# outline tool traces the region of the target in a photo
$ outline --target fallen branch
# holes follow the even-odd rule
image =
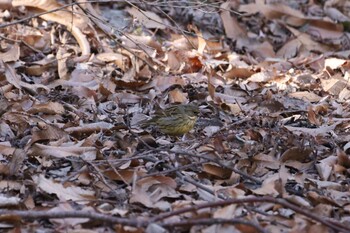
[[[180,209],[166,213],[160,214],[149,221],[152,222],[156,222],[168,218],[172,216],[177,216],[184,213],[195,211],[206,208],[220,207],[225,206],[232,204],[240,204],[247,203],[264,202],[278,204],[290,209],[311,219],[315,221],[319,222],[328,227],[334,230],[339,231],[343,231],[350,232],[350,226],[345,225],[338,222],[331,221],[321,216],[314,214],[309,210],[304,208],[299,207],[283,199],[265,196],[266,197],[249,197],[237,199],[231,199],[213,202],[207,203],[185,208]]]
[[[350,232],[350,226],[345,225],[343,224],[312,213],[310,210],[299,207],[283,199],[271,197],[248,197],[245,198],[225,200],[207,203],[185,208],[180,209],[166,213],[161,214],[148,220],[139,220],[135,218],[130,219],[111,216],[110,215],[93,212],[79,211],[57,211],[53,212],[45,211],[35,211],[31,210],[27,211],[9,210],[0,210],[0,216],[3,218],[7,216],[16,216],[30,220],[36,219],[71,218],[88,218],[88,219],[100,221],[111,224],[118,224],[135,227],[146,227],[152,223],[158,222],[167,218],[180,215],[184,213],[191,212],[206,208],[223,207],[232,204],[254,203],[258,202],[260,203],[264,202],[277,204],[290,209],[330,228],[339,232]],[[226,223],[235,224],[245,224],[254,227],[261,232],[265,232],[257,224],[247,221],[235,219],[212,219],[214,220],[202,219],[193,220],[189,220],[170,223],[160,223],[163,227],[194,225],[205,225]]]
[[[257,224],[253,223],[253,222],[240,219],[232,219],[212,218],[204,218],[200,219],[194,219],[176,222],[160,224],[163,228],[164,227],[172,229],[175,227],[182,227],[198,225],[203,225],[224,224],[229,224],[238,225],[236,224],[246,225],[251,227],[262,233],[266,233],[269,231],[264,230],[264,228]]]
[[[17,216],[21,218],[29,220],[42,219],[52,219],[56,218],[60,219],[67,218],[86,218],[94,220],[100,221],[111,224],[119,224],[136,227],[143,227],[148,225],[148,221],[138,220],[134,218],[130,219],[124,218],[114,217],[110,215],[93,212],[81,211],[36,211],[30,210],[26,211],[12,210],[6,210],[2,209],[0,212],[1,219],[7,216]]]

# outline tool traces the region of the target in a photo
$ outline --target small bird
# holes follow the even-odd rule
[[[196,122],[199,111],[199,107],[193,104],[180,104],[178,105],[171,106],[159,112],[156,112],[154,117],[149,120],[144,120],[146,121],[141,122],[141,127],[146,128],[144,127],[152,126],[156,127],[159,131],[165,134],[173,136],[180,136],[185,134],[191,130],[194,126]]]

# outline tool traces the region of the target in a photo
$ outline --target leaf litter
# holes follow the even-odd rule
[[[1,229],[11,232],[48,231],[97,232],[333,232],[350,232],[349,147],[349,73],[348,3],[344,1],[326,1],[307,4],[301,1],[201,1],[113,2],[89,3],[13,0],[0,5],[0,93],[0,151]],[[194,103],[201,109],[195,128],[181,138],[164,135],[154,129],[142,129],[139,123],[171,105]]]

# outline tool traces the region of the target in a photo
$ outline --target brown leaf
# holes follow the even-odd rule
[[[233,67],[232,69],[227,72],[225,72],[224,77],[229,79],[242,78],[244,79],[247,78],[251,77],[255,72],[250,68],[245,68]]]
[[[50,114],[54,115],[57,114],[61,115],[62,114],[65,112],[63,105],[57,102],[48,102],[46,103],[41,103],[33,105],[28,111],[28,113],[35,114],[39,113]]]
[[[47,179],[44,175],[39,175],[34,177],[33,178],[33,179],[37,186],[44,192],[50,194],[56,194],[60,201],[64,202],[70,200],[76,201],[89,200],[93,200],[95,192],[87,189],[83,189],[79,187],[70,185],[66,185],[64,186],[60,183],[56,182],[51,179]]]
[[[232,172],[230,169],[227,169],[223,168],[211,163],[207,163],[202,165],[203,171],[211,175],[213,175],[219,178],[223,179],[227,179],[231,176]]]
[[[134,176],[139,177],[141,177],[145,175],[147,173],[143,171],[138,171],[134,169],[128,169],[122,170],[118,169],[116,173],[115,170],[111,169],[108,170],[106,170],[102,173],[104,174],[108,177],[113,180],[122,181],[128,184],[132,183]]]
[[[245,37],[247,33],[239,24],[236,18],[232,16],[230,12],[231,8],[237,8],[239,4],[239,1],[227,1],[229,2],[222,3],[220,7],[220,9],[224,9],[221,12],[221,16],[226,35],[227,37],[233,39],[231,40],[236,40],[241,37]]]
[[[8,166],[9,175],[12,176],[12,175],[16,175],[19,170],[23,164],[24,161],[27,157],[25,151],[21,149],[15,149],[14,154],[13,152],[11,160]]]
[[[59,128],[53,125],[45,124],[38,124],[39,128],[33,128],[32,131],[32,138],[30,142],[30,144],[32,144],[41,141],[45,141],[50,140],[48,141],[54,140],[58,140],[64,138],[68,139],[68,135],[66,132]]]
[[[169,102],[172,103],[184,103],[188,102],[188,94],[183,92],[181,89],[177,88],[176,89],[169,91]]]
[[[318,135],[325,135],[336,128],[336,126],[340,124],[340,122],[335,123],[335,124],[327,126],[321,126],[318,128],[304,128],[300,127],[284,126],[287,129],[297,135],[299,135],[303,133],[306,134],[308,134],[315,137]]]
[[[337,161],[338,159],[337,163],[340,165],[344,166],[346,168],[350,168],[350,156],[348,155],[342,150],[338,148],[337,151]]]
[[[127,67],[128,62],[129,64],[129,59],[125,56],[123,54],[117,53],[106,52],[104,53],[100,53],[96,55],[96,58],[101,61],[106,62],[113,62],[121,69],[125,71]]]
[[[321,124],[319,120],[317,118],[316,114],[313,109],[312,106],[309,106],[308,109],[308,120],[309,120],[311,124],[313,124],[317,126],[320,126]]]
[[[312,149],[310,148],[306,148],[292,147],[283,153],[280,158],[280,161],[285,162],[289,160],[294,160],[298,161],[303,162],[310,159],[310,155],[312,151]]]
[[[76,145],[63,144],[59,146],[54,146],[44,145],[37,143],[36,143],[29,149],[28,154],[33,155],[38,155],[59,158],[65,158],[69,156],[72,156],[81,157],[86,160],[95,160],[97,155],[97,149],[94,147],[83,147],[78,144]]]
[[[19,44],[16,44],[12,45],[9,50],[3,53],[0,53],[0,57],[3,62],[11,62],[19,60],[20,54],[20,49],[18,45]]]
[[[177,184],[172,178],[168,177],[158,176],[149,177],[138,180],[133,190],[132,194],[130,198],[130,203],[140,203],[147,207],[152,208],[157,208],[162,210],[166,210],[170,208],[170,203],[166,201],[162,200],[163,197],[172,198],[178,197],[179,195],[175,190]]]
[[[143,11],[143,10],[132,7],[132,8],[127,9],[127,12],[143,24],[145,27],[153,29],[153,28],[164,29],[166,28],[166,26],[163,22],[162,18],[161,18],[156,14],[154,12],[148,11]]]

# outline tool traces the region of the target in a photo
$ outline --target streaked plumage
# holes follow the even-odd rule
[[[180,136],[190,131],[194,126],[196,122],[199,111],[198,107],[192,104],[181,104],[177,105],[171,106],[161,111],[156,113],[154,117],[141,123],[143,127],[151,126],[155,126],[159,131],[167,135]]]

